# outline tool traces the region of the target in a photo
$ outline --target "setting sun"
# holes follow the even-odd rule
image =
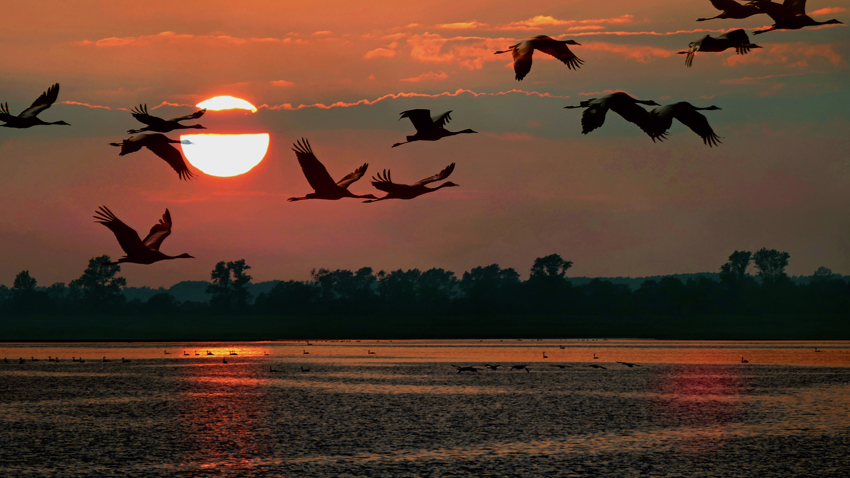
[[[180,140],[188,140],[189,144],[181,144],[186,159],[196,168],[208,175],[223,177],[230,177],[246,173],[262,161],[267,151],[269,144],[269,133],[259,134],[200,134],[182,135]]]
[[[257,108],[248,101],[238,98],[230,96],[218,96],[203,101],[195,105],[200,108],[212,110],[242,109],[251,111],[252,113],[257,111]]]

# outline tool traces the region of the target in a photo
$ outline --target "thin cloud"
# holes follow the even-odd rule
[[[363,59],[384,58],[393,58],[397,53],[396,49],[398,46],[398,42],[394,42],[384,47],[368,51],[364,56]]]
[[[324,30],[326,31],[317,31],[313,33],[312,32],[312,36],[331,36],[334,34],[330,31]]]
[[[433,80],[442,80],[448,78],[448,75],[444,72],[437,73],[431,72],[426,73],[416,77],[400,79],[399,81],[406,82],[417,83],[422,81]]]
[[[586,25],[591,24],[595,25],[604,24],[619,24],[632,23],[633,19],[633,15],[623,15],[619,17],[583,20],[562,20],[549,16],[539,15],[526,20],[500,25],[493,28],[495,30],[514,30],[533,31],[540,30],[544,27],[558,27],[567,26]]]
[[[813,11],[808,15],[812,16],[816,16],[832,14],[844,12],[847,10],[841,7],[829,7]]]
[[[590,92],[581,92],[576,95],[578,96],[597,96],[602,95],[613,94],[616,90],[606,89],[602,91]]]
[[[557,98],[562,99],[570,97],[534,91],[528,91],[516,89],[494,93],[476,92],[464,89],[459,89],[454,92],[444,92],[436,94],[412,93],[408,93],[404,92],[396,94],[388,94],[377,98],[373,100],[364,99],[353,102],[338,102],[330,104],[314,103],[316,104],[294,106],[289,103],[274,106],[270,106],[265,104],[258,107],[273,110],[288,110],[292,111],[309,108],[328,109],[350,107],[364,105],[373,105],[382,101],[403,98],[437,98],[446,96],[451,97],[455,97],[464,94],[469,94],[475,97],[484,96],[501,96],[511,94],[524,94],[527,96],[535,96],[543,98]]]
[[[724,63],[728,66],[755,64],[769,64],[780,63],[785,64],[789,67],[799,67],[810,60],[821,58],[835,66],[839,66],[845,63],[842,57],[831,44],[811,44],[799,42],[792,43],[780,43],[767,46],[762,50],[756,50],[750,55],[736,55],[725,58]]]
[[[113,37],[105,38],[95,41],[87,40],[71,42],[71,44],[77,46],[107,48],[116,48],[132,46],[145,46],[160,43],[167,43],[171,44],[193,42],[217,44],[245,45],[250,44],[266,44],[277,43],[281,44],[294,43],[299,44],[306,43],[305,40],[289,38],[259,38],[255,37],[249,38],[242,38],[225,35],[203,35],[183,34],[168,31],[153,35],[145,35],[133,37]]]
[[[819,71],[811,71],[813,72],[808,72],[789,74],[768,75],[757,77],[747,77],[732,79],[725,79],[720,81],[719,84],[730,85],[747,85],[762,84],[764,80],[778,78],[801,77],[799,76],[815,75],[828,74],[831,72]]]
[[[598,50],[621,55],[628,59],[636,61],[640,63],[647,63],[652,60],[658,58],[668,58],[676,54],[674,51],[665,50],[660,48],[648,46],[631,45],[598,42],[594,43],[588,43],[582,44],[583,48],[591,50]]]
[[[94,105],[87,103],[72,101],[62,101],[58,103],[62,104],[82,106],[94,109],[100,109],[111,110],[112,108],[105,106],[98,105]]]
[[[291,87],[295,86],[295,83],[293,82],[288,81],[284,80],[276,80],[270,82],[272,86],[279,87]]]
[[[438,29],[459,30],[485,28],[489,27],[489,25],[485,23],[480,23],[474,20],[467,22],[461,22],[445,24],[439,24],[434,27]]]

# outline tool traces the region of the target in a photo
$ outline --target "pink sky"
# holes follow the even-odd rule
[[[810,274],[820,265],[850,275],[850,188],[847,60],[850,36],[844,26],[751,36],[763,48],[748,55],[698,53],[690,70],[677,52],[706,33],[769,26],[770,19],[694,21],[717,14],[708,0],[640,2],[625,1],[517,2],[315,2],[290,6],[280,2],[103,2],[19,3],[4,8],[0,97],[16,115],[52,83],[61,83],[60,102],[40,115],[47,121],[63,119],[74,126],[0,130],[0,244],[0,282],[10,285],[16,273],[27,268],[41,285],[78,278],[91,256],[123,254],[109,231],[93,222],[91,215],[102,203],[143,234],[168,206],[175,228],[161,249],[168,254],[190,253],[197,258],[143,266],[126,264],[121,272],[132,286],[168,286],[182,280],[206,280],[216,261],[246,258],[256,280],[308,278],[313,267],[396,269],[442,267],[459,272],[494,262],[526,274],[534,258],[555,252],[574,262],[571,276],[632,276],[717,270],[734,249],[776,248],[791,253],[790,274]],[[226,179],[207,176],[185,183],[148,151],[122,157],[108,143],[126,138],[125,130],[139,126],[126,110],[144,102],[164,116],[186,115],[202,99],[227,93],[263,106],[257,113],[209,112],[199,121],[213,132],[270,132],[271,145],[265,160],[248,175]],[[663,103],[684,101],[723,108],[705,114],[724,144],[710,149],[682,125],[675,122],[668,142],[656,143],[613,114],[602,129],[581,136],[580,111],[561,108],[614,89]],[[398,182],[415,181],[457,162],[451,180],[461,185],[413,200],[362,204],[358,200],[286,202],[286,198],[310,192],[290,145],[305,136],[333,176],[340,177],[368,161],[367,177],[350,187],[356,194],[375,192],[366,179],[387,168]],[[509,57],[492,53],[538,33],[581,42],[572,49],[586,63],[576,72],[538,52],[528,78],[515,82]],[[453,112],[449,129],[472,128],[480,133],[389,148],[414,130],[408,121],[397,121],[399,112],[414,108]],[[847,19],[848,1],[810,0],[808,9],[818,20]]]

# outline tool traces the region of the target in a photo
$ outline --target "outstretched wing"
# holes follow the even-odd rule
[[[712,5],[718,10],[724,11],[728,11],[733,10],[742,6],[741,4],[734,0],[710,0]]]
[[[563,63],[567,65],[569,69],[578,69],[583,62],[570,50],[564,42],[548,38],[547,39],[543,39],[536,41],[535,48],[558,59]]]
[[[158,141],[149,141],[145,144],[148,149],[165,161],[177,172],[180,179],[185,180],[191,179],[195,176],[188,168],[180,151],[167,142],[167,138],[162,134],[162,140]]]
[[[308,141],[303,138],[293,145],[293,149],[304,174],[311,187],[317,192],[334,188],[336,185],[324,166],[315,156]]]
[[[205,114],[206,110],[207,109],[201,109],[191,114],[179,117],[177,117],[173,118],[167,121],[172,122],[177,122],[185,120],[195,119],[199,118]]]
[[[455,163],[451,163],[450,165],[445,168],[439,173],[430,177],[425,178],[412,185],[414,186],[421,186],[433,182],[445,179],[452,173],[455,167]]]
[[[33,102],[31,106],[24,110],[18,117],[23,118],[34,117],[51,106],[58,98],[59,88],[59,84],[57,83],[50,87],[44,92]]]
[[[94,216],[97,222],[104,225],[112,231],[127,256],[137,255],[146,252],[147,248],[143,243],[135,230],[128,226],[120,220],[105,206],[101,206]]]
[[[412,110],[408,110],[400,113],[400,118],[409,118],[413,124],[416,130],[422,132],[434,129],[435,125],[430,116],[430,110],[426,109],[414,109]]]
[[[132,116],[140,122],[145,124],[151,126],[158,123],[162,123],[164,119],[154,116],[148,114],[148,113],[146,104],[141,104],[137,107],[134,107],[131,111]]]
[[[533,51],[534,49],[530,41],[526,40],[515,46],[512,50],[512,54],[514,62],[513,66],[514,68],[516,80],[521,81],[530,71],[532,65]]]
[[[167,208],[159,222],[152,227],[149,233],[142,241],[145,247],[149,249],[158,251],[162,243],[171,233],[172,222],[170,213]]]
[[[435,127],[443,127],[451,121],[450,114],[453,110],[450,110],[438,116],[432,117],[430,118]]]
[[[600,127],[604,124],[605,118],[608,108],[603,102],[595,101],[591,101],[591,102],[582,114],[582,118],[581,122],[582,126],[582,134],[586,134]]]
[[[9,113],[8,105],[7,103],[5,104],[0,104],[0,121],[7,122],[14,119],[16,117]]]
[[[703,143],[711,147],[720,144],[719,138],[714,132],[710,126],[705,116],[696,111],[690,109],[676,111],[675,118],[688,127],[703,139]]]
[[[610,109],[621,116],[622,118],[631,123],[635,124],[645,132],[649,133],[649,112],[639,105],[633,102],[619,102],[612,105]]]
[[[720,36],[727,38],[731,42],[736,45],[745,45],[751,43],[744,29],[737,29],[728,32]]]
[[[373,176],[371,183],[375,188],[388,193],[400,192],[410,188],[410,186],[401,184],[393,183],[390,175],[390,171],[385,169],[383,173],[379,172],[377,176]]]
[[[368,167],[368,163],[366,163],[341,179],[335,184],[338,186],[347,189],[349,185],[359,180],[365,173]]]
[[[784,0],[783,5],[785,7],[789,14],[793,16],[798,15],[806,15],[805,8],[806,4],[806,0]]]

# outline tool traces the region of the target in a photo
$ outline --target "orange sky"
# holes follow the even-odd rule
[[[162,248],[168,254],[190,253],[197,258],[145,266],[127,265],[121,270],[131,286],[168,286],[182,280],[206,280],[216,261],[246,258],[256,279],[306,279],[313,267],[396,269],[442,267],[459,272],[494,262],[526,273],[535,257],[557,252],[575,263],[570,275],[609,276],[715,271],[735,249],[777,248],[791,253],[790,274],[809,274],[822,265],[850,275],[848,128],[850,34],[845,26],[751,36],[763,48],[746,55],[700,53],[689,70],[676,52],[708,31],[764,27],[770,19],[693,21],[717,13],[707,0],[636,2],[627,1],[471,2],[317,2],[295,5],[267,1],[109,2],[105,1],[23,2],[4,7],[4,28],[0,33],[0,97],[16,115],[52,83],[61,83],[60,103],[40,115],[47,121],[63,119],[74,126],[0,130],[0,240],[3,245],[0,282],[9,285],[17,272],[28,268],[41,285],[78,278],[90,257],[105,254],[118,258],[122,253],[110,232],[90,218],[101,203],[143,234],[168,206],[175,226]],[[168,167],[145,151],[120,158],[108,143],[126,138],[125,130],[139,126],[126,110],[143,102],[163,116],[187,115],[200,100],[228,93],[262,106],[257,113],[209,112],[199,121],[213,132],[269,132],[272,140],[266,159],[247,175],[229,179],[206,176],[182,183]],[[317,156],[337,179],[368,161],[367,177],[389,167],[397,181],[415,181],[457,162],[451,179],[462,186],[412,200],[362,204],[358,200],[285,202],[310,191],[290,147],[301,136],[309,139]],[[724,144],[711,150],[681,124],[674,124],[669,141],[655,144],[635,127],[610,114],[603,129],[581,136],[580,112],[561,108],[609,90],[624,90],[643,99],[722,107],[706,114]],[[492,53],[538,33],[580,41],[573,51],[586,63],[576,72],[538,53],[528,78],[516,82],[507,56]],[[480,133],[390,149],[414,129],[397,114],[411,107],[453,112],[449,130],[472,128]],[[819,20],[849,20],[850,1],[810,0],[808,10]],[[350,188],[357,194],[375,192],[365,177]]]

